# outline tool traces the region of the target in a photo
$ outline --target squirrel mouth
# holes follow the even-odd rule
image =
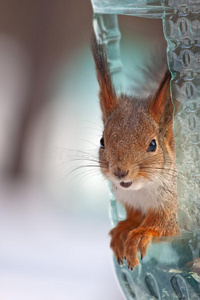
[[[122,182],[124,181],[120,182],[120,184],[122,187],[127,188],[131,186],[132,184],[132,182]]]

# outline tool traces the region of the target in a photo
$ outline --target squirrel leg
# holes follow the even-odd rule
[[[133,268],[139,264],[138,251],[139,250],[141,254],[141,259],[145,256],[149,245],[153,237],[168,236],[176,236],[180,235],[179,228],[178,230],[178,225],[176,213],[173,213],[173,211],[163,211],[165,210],[152,211],[150,210],[139,227],[130,231],[126,239],[124,250],[124,254],[126,257],[127,263],[130,268]]]
[[[124,247],[126,239],[130,231],[138,227],[142,222],[143,218],[141,214],[137,211],[133,211],[133,208],[130,215],[130,212],[127,212],[127,219],[119,222],[116,227],[111,230],[109,234],[111,235],[111,241],[110,246],[113,251],[118,262],[121,266],[123,264],[124,252]]]

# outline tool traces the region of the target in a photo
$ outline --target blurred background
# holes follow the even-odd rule
[[[84,300],[122,300],[123,296],[117,283],[112,262],[112,254],[109,248],[110,241],[108,233],[111,227],[109,217],[109,191],[107,183],[102,177],[95,159],[98,157],[98,147],[102,132],[101,115],[97,96],[98,90],[93,63],[89,47],[89,39],[92,29],[92,9],[90,1],[66,0],[49,1],[45,0],[0,0],[0,300],[76,300],[80,298]],[[137,67],[149,59],[149,53],[166,46],[162,30],[161,20],[154,20],[123,16],[119,16],[119,26],[122,34],[121,52],[124,69],[127,74],[137,74]]]

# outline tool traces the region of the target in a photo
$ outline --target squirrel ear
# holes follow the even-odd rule
[[[92,35],[91,44],[91,48],[95,64],[98,83],[99,83],[99,89],[100,87],[99,94],[100,104],[102,112],[103,122],[105,122],[105,121],[109,115],[117,105],[117,96],[114,87],[112,83],[111,78],[107,57],[106,51],[103,45],[102,44],[98,44],[97,40],[94,34]]]
[[[173,117],[173,113],[176,114],[179,108],[179,102],[175,100],[174,101],[173,103],[172,103],[170,91],[170,87],[171,73],[167,70],[161,83],[156,93],[152,99],[150,101],[149,106],[149,110],[151,114],[157,123],[162,126],[166,127],[170,124],[171,124]]]

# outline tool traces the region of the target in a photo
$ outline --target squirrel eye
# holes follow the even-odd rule
[[[104,141],[104,139],[103,136],[100,140],[100,146],[103,150],[105,148]]]
[[[156,149],[156,141],[154,138],[150,143],[148,148],[147,151],[148,152],[154,152]]]

